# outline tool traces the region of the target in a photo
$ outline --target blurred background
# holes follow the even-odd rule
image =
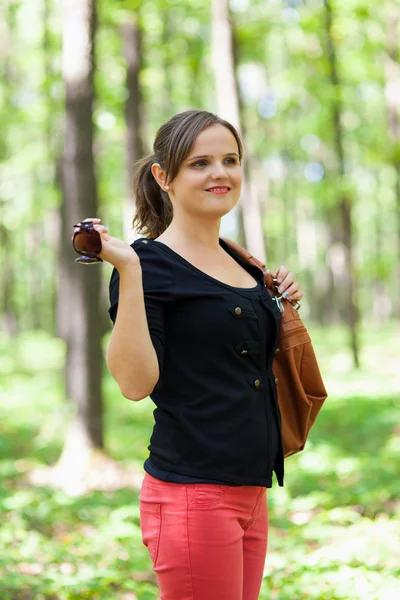
[[[239,207],[224,219],[221,233],[245,245],[274,271],[282,264],[288,264],[303,288],[302,316],[311,333],[329,395],[304,452],[287,460],[285,487],[269,491],[270,535],[261,600],[390,600],[400,598],[400,357],[400,1],[394,0],[187,0],[0,0],[0,412],[0,600],[134,599],[157,600],[158,592],[146,549],[141,545],[137,496],[152,425],[152,401],[133,403],[124,398],[105,367],[104,354],[111,328],[107,312],[110,265],[76,266],[71,245],[72,224],[97,215],[115,236],[131,241],[139,234],[130,228],[135,205],[131,190],[134,160],[149,152],[157,128],[174,114],[192,107],[210,110],[233,122],[242,132],[246,149],[246,179]]]

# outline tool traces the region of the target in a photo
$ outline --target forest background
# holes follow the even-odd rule
[[[394,0],[215,0],[0,0],[0,325],[0,513],[0,575],[2,600],[98,599],[155,600],[159,595],[146,550],[141,544],[137,496],[151,431],[153,406],[150,399],[134,404],[123,398],[103,362],[111,325],[107,315],[110,265],[84,267],[75,264],[71,243],[72,225],[85,217],[100,216],[112,235],[131,241],[138,235],[129,228],[134,209],[131,187],[134,161],[149,151],[157,128],[174,113],[191,108],[206,108],[232,121],[242,131],[246,147],[246,180],[238,211],[223,221],[222,234],[247,246],[273,270],[286,263],[295,273],[305,293],[301,311],[315,345],[329,396],[304,452],[287,460],[285,489],[275,487],[269,492],[270,536],[261,599],[390,600],[399,597],[400,553],[400,429],[399,321],[400,313],[400,1]]]

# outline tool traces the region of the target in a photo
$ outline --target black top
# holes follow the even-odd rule
[[[272,483],[272,471],[276,473],[279,485],[283,485],[283,455],[275,379],[272,370],[272,362],[279,334],[280,312],[264,286],[262,270],[247,263],[220,239],[220,246],[255,278],[255,286],[251,288],[236,288],[217,280],[198,269],[162,242],[142,238],[135,241],[132,246],[140,258],[146,314],[151,338],[159,361],[160,377],[150,397],[156,405],[154,412],[155,423],[149,446],[150,454],[144,468],[156,477],[173,481],[209,481],[234,485],[259,485],[270,487]],[[114,268],[110,282],[110,316],[114,323],[118,308],[119,272]]]

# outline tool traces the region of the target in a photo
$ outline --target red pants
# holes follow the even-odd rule
[[[161,600],[257,600],[261,586],[267,546],[268,516],[265,486],[234,486],[201,483],[197,484],[182,484],[160,481],[146,473],[140,494],[140,517],[143,543],[148,549],[158,581]]]

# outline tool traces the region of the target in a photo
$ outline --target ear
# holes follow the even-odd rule
[[[161,167],[159,163],[153,163],[151,167],[151,171],[154,177],[159,185],[162,189],[163,190],[167,192],[169,191],[169,187],[166,183],[166,179],[165,174]]]

